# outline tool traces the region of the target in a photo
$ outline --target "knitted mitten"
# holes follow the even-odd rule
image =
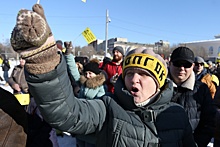
[[[41,74],[46,73],[54,69],[58,65],[60,60],[60,56],[57,52],[57,48],[54,37],[53,37],[49,26],[46,20],[42,6],[38,4],[36,4],[32,7],[33,11],[23,9],[18,12],[16,24],[12,32],[10,41],[13,48],[16,52],[20,53],[21,57],[26,60],[25,68],[29,73],[36,74]]]

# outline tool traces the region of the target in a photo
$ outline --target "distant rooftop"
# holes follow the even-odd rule
[[[195,41],[187,42],[180,43],[180,44],[184,44],[195,43],[207,42],[220,41],[220,35],[219,38],[206,40]]]
[[[217,39],[218,38],[220,38],[220,34],[213,36]]]

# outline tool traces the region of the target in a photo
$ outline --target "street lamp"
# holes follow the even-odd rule
[[[105,38],[105,58],[107,55],[108,41],[108,24],[111,20],[110,21],[108,10],[106,10],[106,25]]]

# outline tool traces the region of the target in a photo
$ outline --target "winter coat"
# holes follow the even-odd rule
[[[2,65],[2,71],[9,71],[10,67],[9,60],[8,59],[4,59]]]
[[[68,54],[70,55],[66,55],[64,56],[66,61],[68,72],[71,74],[69,74],[75,81],[79,81],[80,79],[80,74],[76,65],[75,59],[73,55],[74,54]]]
[[[220,87],[218,87],[216,94],[214,98],[214,103],[217,110],[217,114],[215,120],[215,124],[216,122],[215,126],[216,126],[215,130],[214,139],[214,147],[219,147],[220,145]]]
[[[88,79],[84,76],[81,76],[80,78],[80,82],[82,86],[80,87],[80,91],[78,95],[79,98],[91,99],[98,98],[104,95],[106,90],[105,91],[105,86],[103,85],[106,80],[105,77],[105,75],[101,73],[97,75],[97,76],[90,79]]]
[[[193,71],[192,73],[188,79],[178,87],[173,83],[175,88],[174,89],[174,96],[171,100],[183,106],[185,110],[188,115],[190,123],[192,127],[193,133],[195,140],[199,147],[206,147],[210,141],[213,136],[214,122],[216,111],[213,105],[213,102],[209,89],[206,84],[195,80],[195,75]]]
[[[65,55],[69,76],[71,80],[72,81],[74,80],[75,83],[79,83],[80,87],[80,88],[79,92],[75,93],[75,94],[78,98],[89,99],[99,98],[105,94],[105,88],[104,84],[106,80],[105,76],[102,72],[95,77],[88,79],[83,75],[80,76],[80,78],[79,78],[80,72],[81,71],[77,70],[76,64],[74,58],[75,57],[71,54],[67,55]],[[85,136],[80,136],[76,138],[76,140],[77,146],[82,147],[91,147],[95,146],[93,142],[92,144],[93,137],[90,139],[86,139],[86,141],[83,141],[84,137]],[[76,87],[74,83],[72,82],[72,83],[73,87]]]
[[[0,119],[1,123],[0,128],[1,133],[0,134],[0,146],[3,147],[24,147],[26,146],[27,132],[27,126],[28,126],[27,122],[27,118],[26,113],[22,106],[21,106],[17,100],[14,96],[14,95],[7,91],[1,88],[0,89]]]
[[[216,86],[215,85],[212,81],[212,77],[210,73],[209,74],[205,68],[200,74],[196,75],[196,80],[200,81],[206,84],[207,84],[208,87],[212,96],[212,98],[214,98],[216,90]]]
[[[73,78],[76,83],[78,83],[79,86],[80,84],[80,89],[78,95],[77,93],[77,97],[82,98],[88,99],[92,99],[100,97],[104,95],[106,90],[106,88],[104,84],[106,80],[105,76],[102,72],[95,77],[90,79],[88,79],[83,75],[80,76],[80,74],[78,70],[77,69],[76,64],[74,58],[75,57],[71,54],[64,56],[67,64],[67,67],[70,78]]]
[[[24,67],[23,67],[19,65],[18,65],[16,66],[15,66],[12,72],[10,77],[9,78],[8,82],[11,87],[15,84],[18,84],[20,87],[22,92],[27,93],[28,93],[28,87],[25,77],[24,71]],[[18,90],[17,92],[14,88],[13,91],[14,89],[14,93],[18,93]]]
[[[31,93],[33,94],[40,111],[47,122],[52,126],[62,131],[66,131],[75,134],[81,134],[94,135],[96,139],[94,141],[98,147],[120,147],[124,146],[131,147],[137,146],[141,147],[145,147],[153,145],[157,147],[159,143],[162,147],[180,147],[178,146],[192,147],[195,145],[193,140],[191,127],[189,123],[188,118],[183,108],[177,104],[170,102],[173,93],[172,90],[172,85],[168,82],[157,98],[157,101],[146,107],[140,108],[134,107],[133,98],[120,82],[119,87],[115,89],[120,89],[121,93],[116,93],[115,97],[116,101],[112,98],[108,96],[104,96],[100,99],[87,100],[75,98],[71,87],[66,68],[66,63],[61,56],[60,64],[53,71],[39,75],[27,75],[27,79]],[[122,79],[120,79],[122,84]]]
[[[108,63],[107,63],[103,69],[107,74],[108,78],[106,82],[108,88],[108,92],[114,93],[114,86],[110,81],[111,78],[117,73],[119,76],[122,72],[122,63],[119,65],[115,64],[117,63],[112,61]]]

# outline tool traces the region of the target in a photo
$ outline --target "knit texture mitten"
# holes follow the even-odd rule
[[[13,48],[16,52],[20,53],[21,57],[26,60],[25,68],[29,73],[36,74],[41,74],[46,73],[54,69],[59,64],[60,60],[60,56],[57,52],[57,48],[54,37],[52,35],[51,30],[46,20],[42,6],[38,4],[36,4],[32,7],[33,11],[23,9],[18,12],[16,24],[12,32],[10,41]]]

